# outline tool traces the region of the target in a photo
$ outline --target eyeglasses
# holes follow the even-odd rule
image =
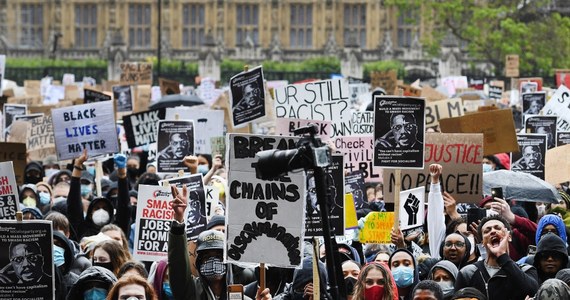
[[[40,254],[28,254],[30,255],[20,256],[16,256],[12,258],[11,259],[12,262],[15,262],[19,264],[22,264],[25,258],[29,263],[35,263],[39,261],[42,257]]]
[[[445,242],[444,247],[447,248],[452,248],[454,245],[457,249],[465,247],[465,243],[463,242],[454,242],[456,243],[450,242]]]
[[[524,157],[531,158],[531,157],[534,158],[538,158],[540,155],[540,153],[536,152],[534,153],[526,153],[525,152]]]
[[[406,123],[408,124],[401,124],[393,125],[391,128],[392,130],[397,131],[401,131],[402,127],[403,128],[407,131],[411,131],[417,128],[416,124],[410,123]]]

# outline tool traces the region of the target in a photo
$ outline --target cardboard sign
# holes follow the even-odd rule
[[[110,95],[104,92],[100,92],[95,90],[89,89],[84,89],[84,104],[91,103],[105,101],[111,100],[113,99],[112,95]]]
[[[133,249],[133,254],[134,258],[140,261],[156,261],[167,258],[168,253],[168,237],[172,220],[174,216],[174,212],[170,204],[172,200],[171,192],[171,188],[154,185],[139,185],[138,192],[135,233]]]
[[[0,219],[16,219],[16,212],[18,211],[19,197],[19,191],[14,172],[13,161],[6,161],[4,162],[0,162]]]
[[[426,128],[432,128],[436,129],[439,125],[439,120],[446,118],[458,117],[464,115],[463,101],[459,98],[453,98],[444,100],[428,102],[426,105],[426,110],[425,114],[426,122]]]
[[[3,82],[5,71],[6,55],[0,55],[0,96],[4,95],[3,94]]]
[[[361,171],[367,182],[382,182],[382,169],[373,165],[374,149],[374,139],[371,137],[337,137],[334,143],[336,150],[344,154],[345,172]]]
[[[10,131],[8,135],[7,134],[5,142],[23,143],[27,143],[27,131],[29,126],[29,122],[25,121],[22,121],[17,120],[13,121],[10,127]]]
[[[542,111],[543,115],[555,115],[559,117],[558,119],[557,128],[560,131],[570,131],[570,89],[562,84],[552,96],[548,102],[547,102]]]
[[[555,186],[561,183],[565,182],[570,181],[570,145],[566,144],[546,151],[545,166],[545,181]]]
[[[14,97],[10,97],[7,99],[7,103],[12,104],[24,104],[29,106],[34,105],[42,105],[42,99],[39,95],[37,96],[26,96]]]
[[[60,101],[65,99],[65,86],[59,85],[49,85],[47,88],[46,93],[44,96],[43,100],[43,104],[46,105],[51,105],[56,104]]]
[[[296,149],[296,138],[275,136],[247,135],[229,134],[229,140],[228,163],[229,167],[228,178],[228,190],[226,194],[227,212],[227,229],[226,234],[227,248],[225,252],[228,261],[257,263],[262,262],[280,266],[296,266],[301,263],[303,248],[303,234],[305,227],[304,205],[305,189],[305,172],[290,173],[272,181],[265,181],[257,179],[253,163],[258,160],[254,157],[259,151],[275,149],[283,150]]]
[[[49,155],[56,154],[55,147],[55,139],[52,120],[52,116],[45,116],[33,119],[31,122],[31,126],[28,127],[27,136],[27,152],[31,159],[36,160],[41,160]]]
[[[206,205],[205,209],[206,211],[206,215],[209,221],[215,215],[219,214],[218,211],[221,210],[224,212],[223,204],[219,201],[219,190],[217,187],[213,186],[204,186],[205,190]]]
[[[369,111],[361,112],[356,111],[352,113],[352,117],[347,127],[343,126],[342,128],[336,128],[335,136],[348,136],[352,137],[357,136],[368,136],[370,137],[374,135],[374,112]]]
[[[527,173],[531,174],[544,180],[545,178],[545,163],[547,136],[544,134],[518,134],[517,139],[520,149],[519,151],[513,152],[511,154],[511,170]]]
[[[175,108],[167,108],[165,119],[168,120],[174,120],[176,115],[178,115],[180,119],[189,120],[193,120],[195,127],[194,153],[199,154],[209,154],[212,152],[211,147],[211,138],[225,135],[224,134],[224,113],[220,110],[213,110],[199,109],[184,107],[179,107]]]
[[[135,89],[134,87],[135,93],[135,112],[142,112],[148,110],[151,100],[151,86],[149,85],[137,85]]]
[[[3,118],[4,122],[3,127],[4,128],[3,135],[5,138],[10,132],[10,128],[11,124],[15,121],[14,118],[17,115],[26,115],[27,113],[27,105],[17,104],[4,104],[3,109]]]
[[[448,133],[484,133],[484,155],[491,155],[497,153],[518,151],[518,147],[512,113],[510,109],[503,109],[501,110],[494,110],[470,114],[460,117],[444,119],[440,119],[440,126],[441,132]]]
[[[492,99],[497,100],[501,100],[503,95],[504,86],[504,82],[502,81],[493,81],[489,86],[489,98]]]
[[[359,109],[361,106],[365,104],[366,103],[361,103],[359,96],[363,94],[364,94],[368,93],[370,89],[370,85],[367,83],[349,83],[350,95],[349,102],[350,100],[351,108],[355,109]]]
[[[397,84],[397,88],[403,90],[403,96],[410,97],[421,97],[421,89],[413,86],[411,85],[401,84]]]
[[[260,66],[246,72],[242,72],[232,77],[229,82],[231,94],[230,101],[231,99],[232,123],[234,127],[249,123],[266,115],[265,110],[266,101],[265,96],[264,81],[262,67]]]
[[[556,127],[557,120],[557,116],[528,116],[527,114],[525,122],[525,132],[531,134],[529,133],[546,134],[547,136],[547,149],[555,148],[556,144],[555,138],[557,130]]]
[[[221,136],[219,137],[212,137],[210,140],[211,148],[212,152],[211,153],[212,157],[215,157],[217,155],[221,155],[225,156],[226,151],[225,138],[226,137]]]
[[[459,93],[459,90],[468,88],[468,84],[467,77],[465,76],[448,76],[441,79],[441,84],[447,91],[448,96],[452,96]]]
[[[43,220],[28,220],[21,222],[10,220],[0,220],[0,266],[2,271],[3,279],[0,285],[0,299],[29,299],[31,294],[37,300],[55,299],[55,279],[53,257],[53,235],[52,222]]]
[[[152,85],[152,63],[136,63],[128,62],[120,64],[121,72],[120,78],[120,82],[130,84],[128,85],[137,84]]]
[[[542,109],[545,105],[546,101],[546,92],[531,92],[522,94],[521,99],[522,99],[523,115],[538,115]]]
[[[570,131],[557,131],[556,134],[556,147],[562,146],[565,145],[570,144]]]
[[[56,152],[59,161],[79,157],[82,153],[83,149],[87,149],[89,157],[111,153],[115,153],[119,151],[119,147],[115,123],[113,103],[109,101],[94,103],[54,109],[52,111],[52,119],[55,136]]]
[[[370,89],[374,89],[378,87],[384,89],[388,95],[394,94],[396,89],[397,81],[397,70],[388,70],[386,71],[374,71],[370,73],[371,83]]]
[[[164,78],[159,78],[159,83],[161,94],[162,96],[169,95],[180,94],[180,83],[177,81]]]
[[[408,168],[423,168],[424,158],[423,160],[425,139],[425,99],[421,98],[386,96],[382,96],[374,98],[375,126],[374,165],[381,167],[389,167],[405,169]]]
[[[323,141],[329,141],[332,133],[332,127],[330,121],[324,121],[306,120],[300,119],[280,118],[275,119],[276,124],[275,129],[275,134],[279,135],[288,136],[295,136],[294,132],[296,129],[308,126],[309,124],[313,124],[317,126],[319,138]]]
[[[435,163],[443,165],[443,172],[441,180],[444,190],[451,194],[458,202],[479,203],[482,197],[482,167],[481,165],[483,157],[483,134],[458,134],[426,133],[426,143],[425,166],[423,170],[403,170],[401,174],[401,190],[407,190],[422,186],[426,186],[426,192],[429,192],[429,165]],[[383,187],[384,199],[387,202],[393,202],[393,198],[395,179],[393,170],[384,170],[384,189]],[[401,197],[400,201],[404,201]]]
[[[26,158],[26,143],[6,143],[2,142],[4,143],[0,143],[0,161],[6,162],[7,161],[12,161],[13,165],[14,174],[18,185],[24,185],[24,175],[25,167],[27,163]]]
[[[194,122],[190,120],[167,121],[161,120],[158,123],[158,137],[157,148],[159,152],[157,159],[157,172],[162,173],[176,173],[180,170],[185,170],[186,168],[183,162],[184,157],[194,154]]]
[[[422,186],[417,188],[406,190],[400,192],[400,206],[399,213],[400,229],[403,231],[407,231],[418,228],[423,226],[424,221],[425,199],[425,188],[426,187]]]
[[[542,91],[543,83],[543,79],[540,77],[529,77],[527,78],[520,78],[515,81],[515,82],[519,88],[519,92],[520,94],[532,92],[538,92]]]
[[[123,117],[123,125],[128,145],[130,149],[154,143],[156,143],[156,139],[158,131],[157,128],[158,121],[163,120],[165,116],[165,108],[132,114]]]
[[[340,132],[342,127],[348,127],[351,117],[349,98],[350,94],[348,83],[345,79],[333,79],[335,80],[316,81],[305,83],[290,85],[275,90],[275,110],[277,118],[289,118],[304,119],[320,121],[331,121],[333,130],[332,131],[334,138],[336,132]]]
[[[515,54],[511,54],[506,56],[505,72],[505,76],[508,77],[519,77],[519,56]]]
[[[75,82],[75,76],[74,74],[66,73],[67,74],[63,74],[62,83],[62,85],[66,86],[67,85],[73,85]]]
[[[117,112],[132,112],[134,107],[133,99],[133,95],[131,87],[132,86],[126,85],[122,86],[112,86],[114,98],[116,103]]]
[[[360,243],[372,243],[387,244],[391,243],[391,229],[394,224],[394,212],[376,212],[374,211],[369,213],[366,217],[364,221],[364,227],[360,230],[359,235],[359,239]]]

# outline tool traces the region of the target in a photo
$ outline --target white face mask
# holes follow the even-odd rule
[[[440,286],[442,290],[444,295],[448,295],[453,293],[454,291],[454,283],[451,281],[441,281],[436,283]]]
[[[92,215],[92,219],[95,225],[100,226],[106,225],[109,222],[110,218],[109,213],[104,209],[103,208],[96,210]]]
[[[538,219],[539,219],[545,215],[545,204],[541,204],[536,206],[537,207],[538,215]]]

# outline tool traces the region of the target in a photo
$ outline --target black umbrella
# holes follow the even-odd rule
[[[558,203],[562,200],[557,190],[552,185],[541,179],[531,174],[506,170],[496,170],[498,171],[487,172],[483,174],[483,194],[491,195],[491,188],[500,187],[503,189],[503,197],[507,200],[512,200],[536,202],[541,202]]]
[[[187,95],[176,94],[174,95],[168,95],[164,96],[158,101],[150,106],[149,109],[153,109],[173,107],[182,106],[190,106],[203,105],[204,103],[202,99],[195,94]]]

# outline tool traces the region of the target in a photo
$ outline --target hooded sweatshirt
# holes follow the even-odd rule
[[[542,217],[537,225],[537,229],[535,237],[535,242],[537,246],[541,238],[541,234],[544,228],[548,225],[552,225],[556,227],[558,234],[557,234],[566,244],[567,238],[566,229],[563,220],[559,216],[551,214],[547,214]]]
[[[414,275],[413,279],[413,283],[408,287],[409,291],[407,295],[404,295],[400,294],[400,299],[410,300],[413,299],[413,292],[414,288],[417,284],[419,281],[419,271],[417,265],[417,263],[414,257],[411,252],[406,249],[397,249],[397,250],[393,252],[389,259],[388,265],[389,265],[392,272],[394,271],[391,266],[392,266],[392,260],[395,254],[399,253],[400,252],[404,252],[408,254],[410,256],[413,263]]]
[[[302,294],[300,296],[293,291],[298,290],[302,290],[307,283],[311,283],[313,279],[312,262],[312,257],[305,257],[302,262],[301,268],[295,268],[293,276],[293,280],[291,284],[285,288],[285,291],[281,294],[276,296],[274,299],[279,300],[290,300],[303,299]],[[319,273],[319,279],[321,290],[321,294],[325,294],[328,280],[327,272],[325,266],[322,262],[318,261]]]
[[[548,233],[542,237],[537,247],[537,251],[535,255],[533,264],[537,270],[538,274],[538,279],[539,284],[546,280],[550,278],[554,278],[555,274],[550,276],[542,272],[540,265],[540,260],[545,259],[544,255],[553,252],[559,254],[562,259],[562,263],[560,269],[566,268],[568,261],[568,254],[566,248],[565,242],[558,236],[552,233]]]
[[[83,299],[83,294],[87,289],[87,284],[93,282],[97,282],[99,286],[104,287],[109,291],[113,285],[117,282],[117,279],[113,272],[102,267],[92,266],[81,273],[78,280],[75,285],[74,284],[67,296],[67,300]]]
[[[434,265],[430,270],[428,279],[433,280],[433,274],[436,269],[442,269],[446,271],[451,275],[453,284],[454,284],[457,278],[459,271],[456,265],[454,264],[450,261],[446,260],[442,260]],[[454,290],[449,293],[444,294],[444,298],[447,299],[452,298],[450,297],[454,295]]]
[[[75,261],[74,254],[74,247],[71,241],[65,237],[62,233],[58,231],[53,231],[53,237],[54,241],[58,240],[60,245],[63,245],[65,262],[59,269],[62,275],[62,280],[65,287],[65,291],[63,295],[67,295],[68,292],[72,287],[79,279],[79,275],[72,272],[70,272],[71,268]]]
[[[551,300],[570,299],[570,287],[562,281],[558,279],[549,279],[543,283],[537,292],[534,299],[539,300]]]
[[[452,234],[457,234],[463,237],[465,245],[465,251],[464,255],[459,264],[455,266],[459,269],[460,269],[466,265],[467,265],[469,260],[471,248],[472,247],[471,243],[467,237],[462,234],[458,233],[454,233]],[[439,252],[440,257],[444,258],[443,254],[444,252],[445,239],[441,241]]]

